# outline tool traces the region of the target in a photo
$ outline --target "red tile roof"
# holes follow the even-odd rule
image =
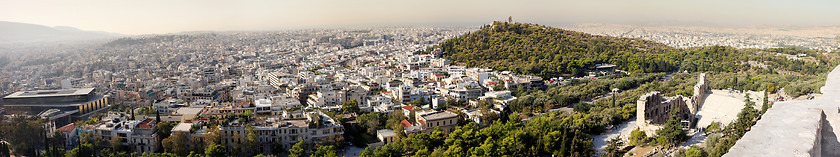
[[[414,126],[414,123],[413,123],[409,121],[404,119],[404,120],[401,121],[402,128],[403,126],[404,128],[407,127]]]
[[[401,107],[406,110],[410,111],[414,110],[414,106],[408,105]]]
[[[143,121],[139,124],[138,124],[137,128],[150,129],[154,128],[154,124],[151,124],[152,119],[146,119]]]
[[[75,123],[72,123],[68,124],[57,129],[55,130],[67,133],[71,132],[76,128],[76,124]]]

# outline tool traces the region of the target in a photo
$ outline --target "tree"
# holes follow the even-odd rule
[[[282,140],[278,137],[276,138],[275,138],[274,142],[271,143],[271,151],[272,155],[279,155],[287,151],[285,150],[287,149],[283,148]]]
[[[656,131],[658,136],[657,139],[658,144],[664,146],[670,146],[675,145],[687,139],[687,135],[685,133],[682,129],[680,122],[679,113],[679,109],[674,109],[676,110],[672,110],[670,118],[666,123],[664,127]]]
[[[409,111],[409,113],[408,118],[410,122],[415,123],[416,121],[416,111],[412,109],[413,110]]]
[[[93,145],[89,143],[83,143],[66,154],[67,157],[87,157],[94,156],[95,154]]]
[[[167,122],[158,122],[155,129],[156,129],[158,136],[158,137],[165,138],[169,137],[171,133],[171,131],[175,125],[171,123]]]
[[[364,147],[366,148],[361,152],[359,157],[373,157],[374,150],[369,146],[366,146],[368,147]]]
[[[116,137],[112,137],[109,142],[111,148],[115,151],[125,151],[124,145],[123,145],[121,140],[118,137],[114,136]]]
[[[497,84],[492,86],[493,87],[493,91],[501,91],[505,90],[505,87],[504,86],[500,84]]]
[[[255,153],[259,143],[258,144],[256,132],[254,128],[249,126],[248,125],[245,142],[243,143],[246,150],[244,151],[246,156],[251,156]]]
[[[118,151],[113,149],[108,148],[100,150],[99,156],[104,157],[131,157],[131,155],[137,155],[135,154],[130,154],[125,151]]]
[[[208,127],[205,135],[204,136],[205,147],[209,147],[212,144],[221,142],[221,134],[218,126],[216,125],[212,125]]]
[[[574,105],[573,110],[576,112],[588,112],[591,107],[591,105],[587,103],[579,103]]]
[[[704,154],[703,150],[698,148],[692,147],[686,151],[686,157],[703,157],[704,155]]]
[[[729,125],[735,128],[731,129],[727,129],[727,131],[732,131],[728,134],[733,134],[738,135],[737,139],[740,139],[740,136],[746,133],[749,129],[751,127],[755,124],[756,119],[760,113],[755,107],[754,109],[755,103],[751,101],[749,94],[747,94],[744,101],[746,105],[742,109],[737,116],[738,117],[735,122]]]
[[[382,123],[384,120],[380,113],[376,112],[371,112],[369,113],[361,114],[357,119],[357,120],[362,127],[366,129],[366,133],[370,135],[376,135],[376,131],[379,129],[382,129],[386,127],[382,127]]]
[[[765,91],[771,93],[776,93],[778,90],[778,85],[777,87],[775,83],[768,83],[767,82]]]
[[[293,147],[289,150],[290,152],[290,153],[289,157],[304,157],[308,156],[306,152],[307,147],[305,142],[302,137],[298,139],[299,142],[292,146]]]
[[[709,134],[714,133],[721,131],[720,123],[714,121],[706,127],[704,131],[705,134]]]
[[[11,155],[9,149],[8,145],[4,142],[0,142],[0,156],[9,156]],[[1,122],[3,120],[1,119],[0,119]]]
[[[58,131],[55,131],[51,138],[47,138],[47,143],[48,145],[46,149],[42,154],[44,155],[42,156],[64,156],[66,152],[66,151],[63,147],[65,144],[65,136],[62,132]],[[3,150],[1,149],[0,149],[1,152]]]
[[[54,157],[66,156],[66,154],[68,151],[63,148],[57,147],[52,147],[51,145],[51,147],[41,153],[41,156],[56,156]],[[4,155],[2,154],[4,153],[0,152],[0,156]],[[2,149],[1,147],[0,149]]]
[[[36,156],[38,153],[36,148],[45,146],[46,138],[46,130],[44,127],[45,121],[37,117],[13,116],[8,123],[4,123],[0,129],[4,134],[0,136],[8,142],[10,147],[17,154],[27,156]]]
[[[93,144],[95,143],[95,138],[97,137],[94,137],[93,132],[89,132],[85,133],[80,133],[79,135],[79,139],[78,139],[80,144],[84,143],[88,143]]]
[[[421,107],[427,104],[423,98],[422,97],[421,95],[421,99],[416,100],[408,102],[407,104],[414,106],[419,106]]]
[[[761,111],[760,113],[762,114],[766,112],[771,107],[771,102],[768,100],[770,99],[768,95],[768,92],[766,91],[765,90],[763,98]]]
[[[645,132],[640,130],[639,127],[631,132],[631,135],[629,139],[629,145],[638,146],[645,144],[647,142],[647,138],[648,138]]]
[[[337,157],[335,149],[335,147],[331,145],[327,146],[321,146],[317,149],[311,153],[310,157]]]
[[[344,111],[346,113],[357,113],[361,112],[361,110],[356,99],[351,99],[353,100],[345,101],[342,105],[342,111]]]
[[[140,156],[141,157],[180,157],[179,155],[171,153],[145,153]]]
[[[162,122],[162,119],[160,117],[160,111],[155,110],[156,122],[155,120],[156,124],[157,126],[158,124],[158,123]]]
[[[395,130],[402,129],[402,126],[398,124],[406,118],[402,110],[395,110],[389,114],[386,120],[386,124],[385,125],[390,129]]]
[[[225,157],[227,156],[226,149],[224,146],[214,143],[211,143],[205,150],[204,155],[205,153],[206,157]]]
[[[626,151],[622,150],[621,147],[623,147],[624,143],[621,141],[620,136],[618,136],[609,140],[607,145],[605,149],[604,148],[605,153],[601,155],[608,157],[619,157],[623,156]]]
[[[385,145],[379,148],[377,148],[374,152],[374,156],[404,156],[405,150],[403,150],[403,147],[402,140],[396,140],[393,142]]]
[[[176,154],[180,156],[184,156],[188,155],[190,148],[187,147],[189,143],[189,139],[186,134],[187,133],[181,132],[175,132],[171,136],[166,138],[162,140],[162,144],[166,151],[167,152]]]
[[[188,156],[187,154],[187,157],[202,157],[200,155],[195,153],[195,151],[190,151]]]

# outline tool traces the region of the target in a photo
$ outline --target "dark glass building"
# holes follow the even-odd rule
[[[109,105],[107,97],[103,95],[94,95],[95,88],[74,88],[72,89],[44,90],[28,91],[21,91],[13,93],[4,97],[1,106],[7,110],[5,114],[34,115],[50,118],[51,121],[55,121],[56,125],[61,126],[77,120],[86,120],[90,114],[104,112]]]

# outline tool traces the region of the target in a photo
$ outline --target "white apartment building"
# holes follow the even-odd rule
[[[319,91],[314,94],[309,95],[309,100],[308,98],[307,103],[310,107],[319,108],[331,111],[335,111],[340,110],[341,106],[346,99],[344,91],[329,90],[331,91]]]
[[[104,123],[101,123],[94,128],[94,135],[106,140],[110,140],[114,138],[118,138],[122,145],[127,146],[134,152],[142,153],[146,152],[151,153],[157,151],[159,140],[155,131],[155,123],[153,119],[133,120],[126,120],[129,118],[125,115],[119,114],[108,114],[110,115],[103,119]]]

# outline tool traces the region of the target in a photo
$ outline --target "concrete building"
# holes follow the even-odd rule
[[[438,127],[446,134],[454,130],[458,122],[458,118],[457,114],[447,111],[435,111],[431,112],[422,114],[418,114],[416,118],[417,120],[417,125],[421,127],[421,132],[425,133],[430,134]]]
[[[498,91],[486,92],[484,96],[478,98],[482,100],[492,99],[496,105],[494,107],[498,109],[503,109],[505,104],[509,103],[518,98],[514,96],[513,97],[511,92],[506,90],[504,91]]]
[[[272,112],[280,111],[284,109],[298,107],[302,107],[303,105],[296,99],[292,97],[276,96],[272,97],[271,98],[271,108]]]
[[[116,114],[111,114],[101,121],[103,122],[95,126],[94,131],[94,135],[106,140],[111,140],[115,138],[120,141],[121,144],[130,148],[133,152],[144,153],[152,153],[157,151],[159,140],[155,131],[155,123],[153,119],[133,120],[129,120],[127,116],[120,113],[114,113]]]
[[[94,94],[95,88],[74,88],[72,89],[46,90],[24,91],[15,92],[4,97],[2,107],[6,109],[6,114],[38,115],[51,109],[56,109],[59,111],[50,113],[48,118],[58,126],[62,126],[78,120],[85,120],[91,115],[97,113],[104,113],[109,105],[108,97],[104,95],[98,95]]]
[[[390,129],[380,129],[382,130],[377,130],[377,138],[382,142],[384,142],[381,144],[386,144],[394,142],[396,139],[396,133],[394,133],[394,131]]]
[[[335,111],[340,110],[342,104],[346,101],[345,94],[343,91],[335,90],[329,91],[319,91],[314,94],[309,95],[309,99],[307,100],[307,104],[311,107],[325,109],[323,110]]]
[[[302,115],[304,119],[288,117],[282,119],[274,118],[270,118],[247,124],[233,124],[219,127],[222,134],[222,145],[226,145],[229,151],[242,151],[240,150],[232,150],[233,146],[243,143],[245,140],[249,126],[254,128],[256,132],[259,144],[257,149],[258,153],[267,154],[271,152],[271,144],[276,143],[280,143],[284,149],[289,149],[302,138],[307,144],[316,145],[332,144],[343,141],[343,136],[344,130],[343,126],[332,119],[328,116],[320,112],[309,112]]]

